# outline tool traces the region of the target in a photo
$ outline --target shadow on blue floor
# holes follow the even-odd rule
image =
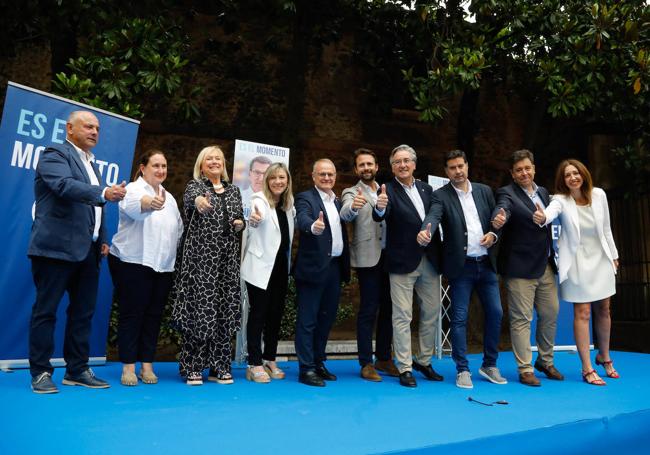
[[[243,369],[234,369],[235,385],[207,384],[190,388],[179,379],[175,362],[156,364],[160,383],[127,388],[119,384],[121,365],[114,363],[94,368],[97,375],[111,382],[112,388],[100,391],[59,385],[64,371],[56,370],[54,377],[62,392],[45,396],[30,392],[28,370],[0,374],[0,454],[47,453],[140,454],[166,453],[257,454],[363,454],[384,453],[487,454],[650,453],[650,390],[646,376],[650,370],[650,354],[612,353],[622,379],[608,381],[605,387],[589,386],[581,381],[579,360],[574,353],[556,352],[556,365],[567,377],[561,382],[543,379],[541,388],[530,388],[519,384],[512,354],[508,352],[500,355],[499,365],[509,385],[490,385],[475,372],[481,364],[478,356],[469,356],[475,388],[471,391],[454,387],[455,368],[451,360],[434,361],[434,368],[446,377],[443,383],[428,382],[416,372],[418,387],[412,390],[399,386],[396,378],[385,378],[380,384],[360,380],[357,361],[329,361],[328,368],[340,378],[323,388],[313,388],[297,383],[297,363],[282,364],[288,379],[265,384],[246,382]],[[510,404],[488,407],[468,401],[469,396],[485,402],[505,400]]]

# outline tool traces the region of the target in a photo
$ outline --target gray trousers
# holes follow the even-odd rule
[[[400,373],[412,370],[411,325],[415,292],[420,307],[419,334],[419,352],[415,360],[422,365],[429,365],[434,351],[436,331],[440,310],[440,278],[428,260],[424,256],[418,267],[413,272],[406,274],[389,274],[392,304],[393,346],[397,368]]]

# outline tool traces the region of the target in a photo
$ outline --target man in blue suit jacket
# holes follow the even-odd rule
[[[297,224],[300,234],[299,246],[293,272],[296,284],[298,309],[295,345],[300,368],[299,381],[309,386],[325,386],[324,380],[337,380],[336,376],[327,370],[324,363],[326,359],[326,346],[330,330],[335,320],[339,302],[341,281],[350,281],[350,264],[346,229],[339,215],[341,204],[332,190],[336,180],[336,169],[331,160],[321,159],[314,164],[312,175],[315,187],[297,195],[295,201]]]
[[[424,246],[418,245],[416,238],[431,201],[432,189],[429,185],[415,179],[413,173],[416,167],[417,156],[415,150],[407,145],[400,145],[391,151],[390,160],[392,171],[395,177],[381,188],[373,214],[375,221],[386,221],[387,231],[386,256],[385,266],[389,274],[391,298],[392,302],[393,342],[400,384],[406,387],[416,387],[417,383],[412,374],[412,369],[419,371],[429,380],[442,381],[443,377],[436,373],[432,367],[431,362],[435,341],[435,330],[440,310],[440,284],[438,258],[440,247],[440,236],[436,224],[432,235],[433,241]],[[419,338],[419,353],[416,360],[412,359],[410,323],[411,325],[414,293],[417,294],[420,305]]]
[[[65,292],[69,293],[70,303],[67,310],[64,350],[66,369],[63,384],[84,386],[92,388],[108,388],[108,383],[96,377],[88,366],[90,329],[96,301],[100,257],[108,253],[108,247],[105,243],[102,208],[106,201],[120,201],[126,193],[125,183],[107,188],[101,184],[101,178],[93,162],[94,157],[90,151],[97,143],[100,124],[94,114],[87,111],[74,111],[69,117],[66,125],[67,141],[63,144],[50,146],[41,153],[35,174],[34,188],[36,201],[35,214],[28,251],[32,264],[32,272],[36,290],[36,297],[30,322],[29,355],[32,389],[36,393],[55,393],[59,391],[51,379],[53,370],[50,360],[54,350],[54,331],[58,305]]]
[[[548,191],[534,182],[535,170],[533,154],[527,150],[520,150],[513,153],[511,160],[512,183],[498,190],[493,225],[496,229],[502,227],[498,259],[498,271],[502,275],[507,290],[512,348],[518,367],[520,383],[530,386],[541,386],[540,381],[534,375],[530,337],[533,311],[537,311],[536,341],[538,353],[534,368],[542,372],[550,379],[563,380],[563,375],[554,367],[553,352],[559,306],[556,281],[557,268],[555,263],[551,234],[551,225],[541,227],[530,221],[537,207],[547,207],[549,203]],[[502,216],[502,223],[497,219]]]
[[[456,364],[457,371],[456,386],[463,388],[473,388],[466,354],[467,346],[466,331],[469,304],[472,292],[476,289],[484,311],[484,357],[479,373],[494,384],[506,384],[496,365],[501,324],[502,312],[496,269],[496,252],[492,246],[497,241],[497,233],[491,230],[492,211],[496,205],[492,191],[488,186],[478,183],[470,183],[468,179],[468,165],[464,151],[456,150],[445,154],[445,171],[451,182],[434,192],[428,212],[417,237],[419,244],[426,245],[431,241],[431,226],[442,225],[443,239],[442,270],[450,285],[452,316],[451,325],[452,357]]]

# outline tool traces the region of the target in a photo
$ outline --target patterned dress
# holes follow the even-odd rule
[[[206,367],[223,376],[230,373],[231,355],[231,338],[241,327],[240,286],[240,260],[241,232],[235,232],[233,225],[234,220],[244,220],[240,192],[236,186],[223,181],[224,191],[220,194],[215,192],[210,180],[192,180],[187,185],[184,195],[184,214],[187,226],[180,246],[173,288],[171,296],[173,303],[173,320],[182,333],[183,339],[179,360],[180,375],[186,376],[190,373],[201,373]],[[202,214],[195,209],[195,198],[208,194],[213,210]]]

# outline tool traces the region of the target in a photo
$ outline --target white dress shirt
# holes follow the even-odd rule
[[[343,239],[340,218],[338,210],[335,205],[336,195],[332,192],[326,193],[317,188],[316,188],[323,202],[332,233],[332,247],[331,256],[336,257],[341,256],[343,249]],[[313,232],[313,223],[312,225],[312,234]]]
[[[414,205],[421,219],[424,220],[426,214],[423,202],[420,195],[417,187],[415,184],[415,179],[412,180],[411,185],[406,185],[397,179],[396,179],[399,184],[403,187],[407,195]]]
[[[178,242],[183,231],[183,225],[176,201],[170,193],[166,192],[164,205],[161,210],[141,211],[141,200],[143,196],[155,197],[155,190],[140,176],[136,181],[128,184],[126,197],[119,203],[119,224],[117,233],[113,237],[109,252],[124,262],[139,264],[152,268],[155,272],[172,272],[174,268]]]
[[[100,184],[91,163],[95,157],[91,152],[86,152],[84,151],[69,140],[67,140],[75,149],[77,151],[82,162],[92,185],[96,186],[100,186]],[[95,222],[93,234],[93,241],[97,240],[99,236],[99,231],[101,226],[102,214],[102,207],[98,206],[94,206]],[[105,188],[102,194],[102,199],[104,196]]]
[[[472,186],[468,180],[468,191],[466,192],[454,186],[461,204],[467,228],[467,256],[472,257],[478,257],[487,255],[487,249],[479,244],[484,235],[483,230],[477,209],[472,194]]]

